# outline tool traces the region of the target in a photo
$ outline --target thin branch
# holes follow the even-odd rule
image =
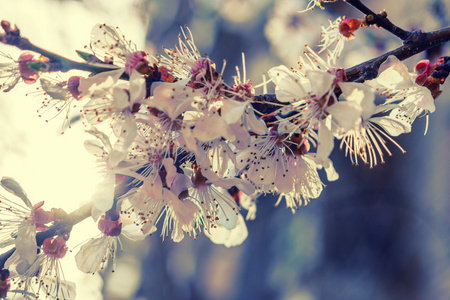
[[[404,41],[409,39],[411,32],[405,30],[393,24],[387,17],[387,13],[383,12],[379,14],[377,14],[370,9],[366,6],[359,0],[343,0],[360,11],[366,15],[366,25],[374,25],[382,28],[390,32]]]
[[[413,32],[403,46],[355,66],[345,70],[349,82],[363,82],[377,77],[379,67],[390,55],[394,55],[400,60],[404,60],[433,47],[440,45],[450,40],[450,26],[436,31],[426,33],[419,31]],[[264,114],[270,114],[278,109],[281,102],[277,100],[275,95],[271,94],[255,96],[255,103],[252,104],[254,108]],[[276,105],[269,105],[272,103]]]
[[[427,33],[417,31],[412,33],[410,39],[406,41],[404,45],[398,48],[373,59],[369,60],[346,70],[348,81],[363,81],[375,78],[378,74],[378,68],[390,55],[394,55],[400,60],[404,60],[426,50],[449,41],[450,41],[450,26],[439,30]]]
[[[9,45],[14,46],[22,50],[32,51],[40,54],[48,58],[51,66],[49,71],[52,72],[58,71],[65,72],[75,69],[90,72],[95,74],[113,70],[118,68],[117,66],[104,64],[97,64],[76,62],[41,48],[31,43],[28,39],[21,36],[20,31],[17,27],[13,27],[8,21],[1,21],[1,26],[5,32],[4,34],[0,34],[0,42]]]

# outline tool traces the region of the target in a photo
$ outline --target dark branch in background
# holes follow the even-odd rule
[[[386,53],[376,58],[369,60],[346,70],[348,81],[356,81],[361,82],[375,78],[377,75],[379,66],[391,55],[396,56],[399,60],[403,60],[436,46],[444,43],[450,40],[450,26],[439,30],[427,33],[419,31],[416,31],[411,34],[409,39],[404,42],[406,44],[392,51]]]
[[[366,15],[365,21],[367,25],[374,25],[382,28],[390,32],[404,41],[408,40],[410,38],[411,32],[403,30],[392,23],[387,17],[387,13],[383,12],[379,14],[377,14],[370,9],[366,6],[359,0],[344,0],[344,1],[357,9]]]
[[[412,33],[404,45],[394,50],[345,70],[349,82],[363,82],[377,77],[379,67],[390,55],[394,55],[400,60],[404,60],[408,58],[438,45],[440,45],[450,40],[450,26],[439,30],[427,33],[418,31]],[[265,95],[255,96],[257,103],[253,103],[253,107],[260,112],[264,114],[270,114],[281,107],[276,104],[282,104],[282,102],[278,101],[274,94],[269,94]],[[276,105],[271,105],[272,103]]]

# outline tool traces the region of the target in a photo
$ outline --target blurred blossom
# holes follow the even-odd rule
[[[192,4],[195,9],[193,9],[194,14],[200,14],[198,13],[207,14],[212,14],[216,12],[219,8],[219,7],[221,0],[191,0]]]
[[[195,43],[198,48],[202,54],[210,52],[213,48],[215,44],[217,27],[217,21],[213,18],[193,18],[190,26],[189,26],[192,32],[195,37]]]
[[[433,1],[427,0],[420,0],[414,1],[414,5],[411,5],[411,1],[407,0],[402,0],[396,1],[396,5],[392,5],[392,1],[386,0],[378,0],[376,1],[372,1],[372,5],[375,5],[381,9],[389,7],[388,16],[391,20],[395,20],[395,24],[406,30],[413,30],[420,29],[426,31],[436,30],[439,28],[449,24],[442,24],[442,22],[432,10],[433,3],[439,7],[439,11],[448,12],[450,8],[450,0],[444,0]]]
[[[111,295],[115,299],[132,299],[139,285],[141,276],[141,263],[137,257],[130,255],[126,255],[124,254],[121,258],[121,262],[116,266],[114,273],[109,273],[107,277],[105,289],[106,291],[106,295]]]
[[[236,23],[250,23],[259,16],[261,12],[268,4],[268,0],[222,0],[219,11],[220,15],[225,19],[231,22]]]
[[[151,28],[152,30],[148,39],[155,43],[155,38],[159,39],[163,34],[173,23],[176,17],[178,10],[179,4],[180,6],[179,0],[167,0],[163,1],[155,0],[149,0],[145,1],[146,5],[141,5],[147,9],[149,16],[149,21],[152,25]],[[157,48],[160,48],[160,45],[157,45]],[[178,25],[184,25],[183,23]],[[155,36],[151,34],[157,34]]]
[[[298,11],[304,9],[302,2],[297,0],[277,0],[274,7],[270,18],[266,24],[265,29],[265,34],[271,45],[273,52],[285,63],[294,65],[305,44],[311,45],[313,47],[318,44],[321,29],[320,24],[328,23],[322,14],[318,10],[313,13],[307,13],[299,14]]]

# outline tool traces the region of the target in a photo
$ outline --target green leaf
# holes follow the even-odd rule
[[[76,52],[84,61],[92,63],[101,63],[103,62],[94,55],[86,52],[85,52],[77,50],[76,51]]]
[[[49,67],[48,63],[40,61],[30,61],[26,63],[28,64],[27,65],[31,70],[40,72],[44,72],[48,70],[49,68]]]

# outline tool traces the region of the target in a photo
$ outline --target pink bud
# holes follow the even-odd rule
[[[119,236],[121,232],[122,224],[121,220],[119,216],[115,210],[114,213],[110,214],[107,213],[105,216],[102,216],[98,224],[98,226],[99,230],[103,232],[105,235],[110,236]]]
[[[348,38],[352,38],[354,37],[353,32],[357,30],[360,26],[362,22],[361,20],[355,19],[345,19],[340,23],[339,28],[339,30],[341,34]]]
[[[80,100],[81,98],[80,93],[78,89],[80,84],[80,81],[81,77],[79,76],[73,76],[69,78],[68,83],[68,90],[76,100]]]
[[[43,247],[42,247],[45,254],[51,257],[58,258],[62,258],[64,257],[66,253],[68,248],[66,245],[66,240],[61,236],[57,236],[56,238],[52,237],[45,239],[43,243]]]
[[[22,54],[21,54],[19,58],[19,70],[21,75],[23,79],[26,84],[31,84],[35,82],[39,77],[39,75],[37,71],[33,70],[30,69],[27,63],[30,62],[34,61],[34,59],[33,54],[27,52]]]
[[[45,224],[50,222],[53,221],[53,214],[50,212],[46,211],[41,208],[43,206],[44,202],[43,200],[35,205],[31,214],[32,223],[36,225],[36,229],[39,231],[44,231],[48,229],[48,228]]]

